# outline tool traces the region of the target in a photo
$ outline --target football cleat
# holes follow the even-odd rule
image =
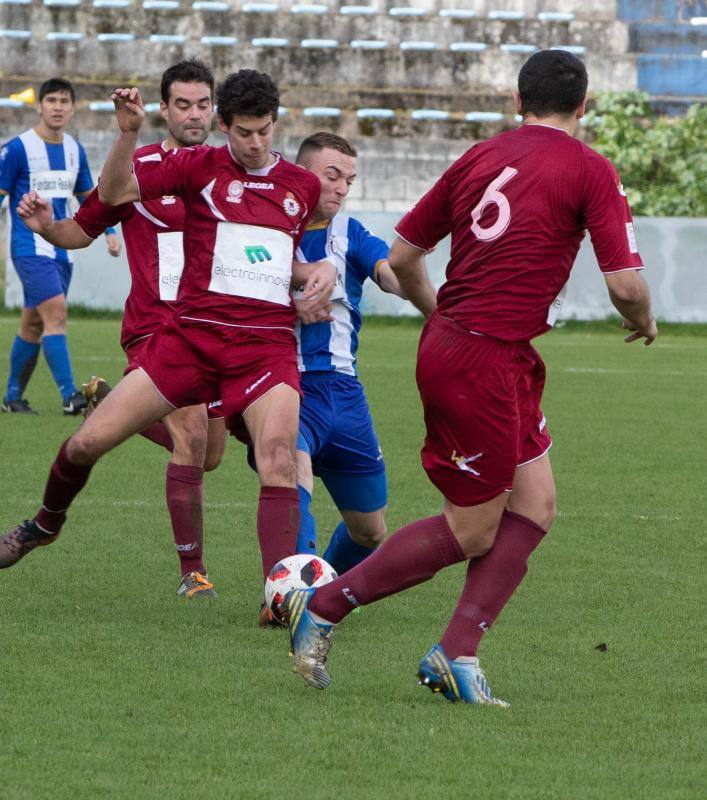
[[[283,615],[289,622],[290,647],[293,658],[293,671],[301,676],[307,685],[320,689],[326,688],[331,681],[326,666],[328,653],[331,646],[334,626],[330,624],[315,623],[307,608],[315,591],[312,587],[307,589],[294,589],[287,596],[283,604]]]
[[[436,693],[441,693],[448,701],[493,705],[505,708],[509,707],[508,703],[493,696],[477,657],[463,657],[450,661],[439,644],[435,644],[422,660],[418,672],[418,681],[420,685],[426,686]]]
[[[177,591],[177,595],[186,599],[192,599],[196,597],[207,598],[217,598],[218,596],[214,589],[213,584],[209,581],[207,576],[197,571],[192,571],[182,576],[180,584]]]
[[[5,398],[0,406],[1,411],[5,413],[15,413],[36,415],[39,413],[33,410],[26,399],[6,400]]]
[[[39,527],[34,520],[26,520],[0,538],[0,569],[11,567],[36,547],[48,545],[54,542],[59,534],[46,532]]]
[[[82,392],[76,391],[63,403],[63,411],[64,415],[68,415],[75,416],[83,412],[87,405],[86,398]]]
[[[278,620],[278,619],[263,601],[258,616],[258,626],[262,628],[282,628],[285,623]]]
[[[107,395],[111,391],[111,387],[105,379],[96,376],[92,376],[88,383],[83,384],[82,388],[84,396],[86,400],[86,407],[83,414],[88,414],[94,410],[97,406]]]

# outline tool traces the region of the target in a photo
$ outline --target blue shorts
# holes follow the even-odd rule
[[[312,372],[300,374],[303,397],[300,412],[300,432],[298,448],[308,452],[312,460],[314,474],[321,478],[339,510],[366,512],[378,510],[387,504],[387,483],[383,458],[363,389],[356,377],[333,372]]]
[[[23,286],[24,300],[24,307],[33,308],[53,297],[60,295],[67,296],[72,274],[72,264],[45,256],[25,256],[12,259],[16,271]]]

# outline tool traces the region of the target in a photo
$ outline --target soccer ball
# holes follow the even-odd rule
[[[324,560],[316,555],[306,554],[297,554],[283,559],[274,566],[266,579],[264,592],[266,605],[279,622],[284,623],[279,607],[288,593],[294,589],[316,587],[324,585],[334,580],[337,576],[335,570]]]

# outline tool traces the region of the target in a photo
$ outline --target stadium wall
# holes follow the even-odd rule
[[[646,264],[645,276],[651,288],[654,310],[659,318],[674,322],[707,322],[707,283],[704,279],[704,265],[707,261],[707,219],[671,218],[636,218],[637,237],[642,256]],[[70,294],[70,302],[93,308],[121,309],[131,284],[124,255],[119,259],[110,258],[101,240],[86,250],[76,253],[76,266]],[[560,317],[566,319],[602,319],[613,312],[608,301],[604,282],[598,269],[589,241],[585,238],[570,282]],[[374,315],[412,315],[416,313],[410,304],[381,292],[369,282],[363,297],[363,312]],[[401,213],[366,211],[355,214],[373,232],[389,241],[394,237],[393,229]],[[437,286],[442,282],[449,251],[449,241],[445,240],[427,260],[434,282]],[[9,265],[6,271],[5,305],[18,308],[22,301],[21,287],[13,268]]]

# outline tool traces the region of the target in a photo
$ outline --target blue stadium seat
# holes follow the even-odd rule
[[[342,112],[341,108],[331,107],[305,107],[302,112],[304,117],[313,118],[311,117],[322,118],[337,118],[341,116]]]
[[[356,113],[357,118],[362,119],[390,119],[395,117],[395,111],[391,109],[379,108],[363,108],[357,110]]]
[[[242,13],[277,13],[279,10],[279,4],[275,3],[261,2],[250,2],[244,4],[241,8]]]
[[[221,0],[196,0],[192,4],[191,9],[197,11],[204,11],[222,13],[230,11],[230,4]]]
[[[161,106],[159,102],[149,103],[145,104],[144,109],[147,114],[154,114],[159,113]]]
[[[46,41],[79,41],[84,38],[84,34],[80,32],[51,31],[46,33]]]
[[[328,9],[327,5],[313,4],[295,4],[290,7],[290,12],[294,14],[312,14],[319,15],[327,13]]]
[[[478,42],[455,42],[450,44],[449,49],[454,52],[482,52],[486,50],[488,46],[486,43]]]
[[[132,4],[132,0],[93,0],[93,4],[92,4],[94,8],[126,8]]]
[[[569,45],[557,45],[550,48],[556,50],[564,50],[573,54],[579,57],[586,55],[587,49],[585,46]]]
[[[17,5],[27,5],[32,3],[32,0],[0,0],[0,4]],[[8,99],[6,98],[0,98],[0,99]]]
[[[488,12],[488,18],[492,20],[515,21],[521,20],[525,18],[525,14],[523,11],[503,10],[492,10]]]
[[[379,50],[388,48],[389,44],[387,41],[381,40],[352,40],[350,43],[351,48],[356,49]]]
[[[0,108],[23,108],[26,104],[21,101],[12,99],[8,97],[0,97]]]
[[[533,53],[538,49],[535,45],[516,43],[505,43],[500,45],[500,49],[505,52],[514,53],[529,54]]]
[[[416,109],[411,112],[411,119],[415,120],[436,121],[441,121],[448,120],[451,114],[447,111],[434,109]]]
[[[96,112],[114,112],[114,105],[112,101],[93,101],[89,103],[89,110]]]
[[[289,39],[285,38],[265,37],[256,37],[251,40],[251,45],[254,47],[272,48],[281,47],[285,47],[289,46]]]
[[[402,51],[433,51],[438,49],[438,43],[431,41],[414,41],[410,40],[400,42],[399,46]]]
[[[100,42],[129,42],[134,41],[136,37],[134,33],[129,33],[116,32],[112,33],[102,33],[97,35],[97,40]]]
[[[81,0],[43,0],[45,6],[50,7],[79,7]]]
[[[281,117],[286,116],[289,114],[289,110],[287,107],[279,106],[278,109],[278,116]],[[216,107],[215,110],[216,112]]]
[[[32,38],[32,32],[28,30],[0,29],[0,38],[7,38],[22,39],[26,40]]]
[[[404,6],[402,7],[393,7],[389,9],[388,14],[393,17],[422,17],[426,15],[426,10],[422,8]]]
[[[307,49],[335,49],[339,47],[339,42],[335,39],[303,39],[300,43],[300,47]]]
[[[142,8],[146,10],[175,10],[179,8],[180,4],[178,0],[143,0]]]
[[[492,112],[474,111],[466,114],[464,118],[466,121],[473,122],[494,122],[503,121],[504,115],[498,112]]]
[[[211,46],[216,46],[229,47],[238,44],[238,38],[231,36],[206,35],[201,37],[200,41],[203,44]]]
[[[573,21],[576,17],[574,13],[568,12],[540,12],[537,16],[538,19],[542,21],[555,22],[566,22]]]
[[[439,17],[443,18],[462,19],[470,19],[478,17],[477,16],[476,10],[459,8],[457,9],[441,9],[439,12]]]
[[[154,34],[149,37],[149,41],[152,43],[159,43],[182,44],[186,42],[186,36],[177,34]]]
[[[378,13],[376,8],[370,6],[346,5],[347,6],[340,6],[339,13],[346,16],[370,16],[375,15]]]

